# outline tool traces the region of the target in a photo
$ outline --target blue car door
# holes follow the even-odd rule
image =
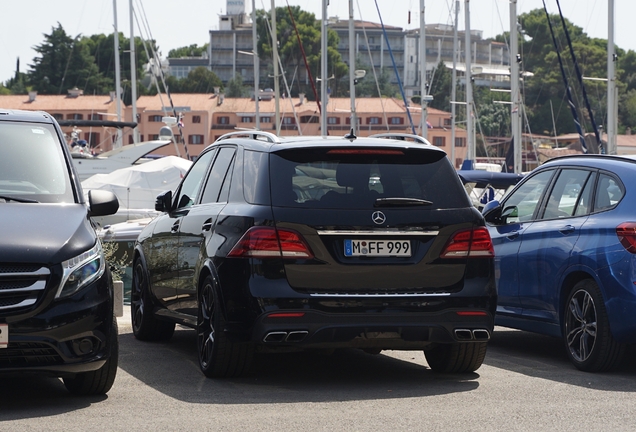
[[[502,224],[488,226],[495,251],[495,268],[498,292],[498,300],[497,313],[501,315],[521,315],[521,308],[519,300],[519,268],[522,264],[519,260],[518,253],[520,249],[525,232],[531,227],[544,192],[556,170],[545,170],[526,178],[502,203]]]
[[[563,276],[570,264],[570,259],[580,233],[581,227],[587,219],[592,196],[594,173],[590,170],[577,168],[561,170],[538,211],[536,219],[531,226],[524,231],[518,255],[519,264],[519,298],[523,316],[558,325],[560,285]],[[553,329],[558,334],[558,326]]]

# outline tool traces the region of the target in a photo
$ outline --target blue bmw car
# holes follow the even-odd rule
[[[612,370],[620,364],[628,344],[636,343],[636,158],[601,155],[578,155],[552,159],[528,175],[501,202],[493,201],[486,205],[483,211],[494,246],[498,300],[496,325],[554,336],[562,338],[569,358],[578,369],[591,372]]]

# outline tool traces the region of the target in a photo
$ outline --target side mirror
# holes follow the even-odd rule
[[[502,211],[501,204],[497,200],[493,200],[487,203],[486,203],[482,210],[482,214],[487,222],[494,224],[501,224],[501,217]]]
[[[113,192],[104,190],[88,190],[89,217],[103,216],[115,214],[119,208],[119,202],[116,196]]]
[[[169,212],[172,208],[172,191],[165,191],[157,196],[155,204],[155,210],[161,212]]]

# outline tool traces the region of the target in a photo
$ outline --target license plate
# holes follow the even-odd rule
[[[3,348],[7,348],[9,339],[9,335],[8,324],[0,324],[0,349]]]
[[[360,256],[389,257],[396,256],[399,257],[411,257],[411,245],[409,240],[359,240],[347,239],[344,243],[344,252],[347,257]]]

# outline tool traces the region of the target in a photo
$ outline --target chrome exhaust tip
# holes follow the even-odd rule
[[[473,338],[473,332],[469,329],[455,329],[454,331],[456,339],[461,341],[472,340]]]
[[[288,333],[286,332],[270,332],[266,334],[267,335],[263,338],[263,342],[269,343],[282,342],[286,339]]]
[[[488,341],[490,338],[490,333],[488,330],[484,329],[476,329],[472,332],[475,340],[482,341]]]
[[[308,331],[293,331],[289,332],[285,340],[287,342],[299,342],[303,340],[308,334]]]

